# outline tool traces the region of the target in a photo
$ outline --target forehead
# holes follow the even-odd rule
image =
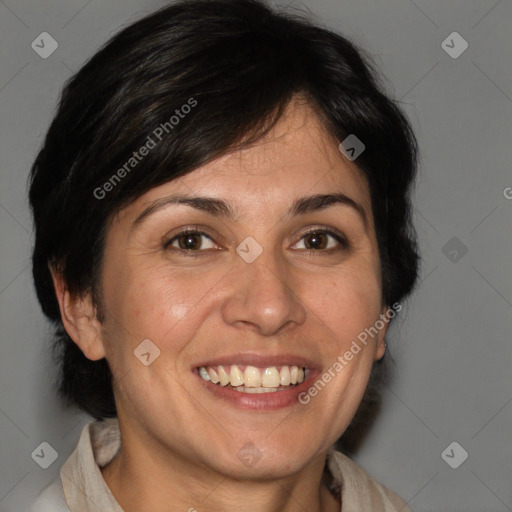
[[[276,206],[276,211],[301,196],[335,192],[343,193],[360,203],[371,217],[369,189],[363,174],[355,164],[344,157],[338,149],[338,143],[325,128],[310,105],[295,100],[291,102],[278,122],[261,140],[243,149],[230,152],[181,177],[149,190],[119,215],[131,219],[153,202],[170,194],[197,195],[228,199],[235,206],[239,218],[244,217],[246,212],[251,209],[259,214],[267,214]]]

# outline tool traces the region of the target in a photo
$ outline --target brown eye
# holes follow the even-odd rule
[[[349,244],[345,237],[331,231],[325,230],[317,229],[304,234],[301,239],[294,247],[300,249],[312,252],[330,252],[339,249],[348,249]],[[296,247],[302,243],[304,247]]]
[[[325,233],[310,233],[304,237],[305,241],[305,245],[307,249],[325,249],[328,243],[328,239]]]
[[[189,250],[193,250],[200,249],[201,245],[201,240],[199,235],[190,233],[192,234],[188,234],[182,235],[177,238],[178,244],[180,249]]]
[[[202,250],[215,248],[216,246],[208,234],[194,230],[190,230],[179,233],[164,244],[164,249],[178,250],[192,252],[198,252]]]

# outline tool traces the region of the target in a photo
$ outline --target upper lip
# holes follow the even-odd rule
[[[318,364],[307,358],[292,354],[287,354],[269,355],[247,352],[221,356],[203,361],[193,365],[193,368],[197,368],[209,366],[239,365],[261,367],[267,367],[288,365],[302,367],[306,367],[311,370],[319,368]]]

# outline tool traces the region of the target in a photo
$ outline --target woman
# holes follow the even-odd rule
[[[386,331],[417,279],[418,254],[410,220],[409,190],[416,170],[416,140],[404,115],[379,89],[374,73],[350,42],[306,20],[275,12],[257,0],[195,0],[176,3],[124,29],[88,62],[65,86],[58,111],[31,172],[30,198],[36,232],[32,271],[43,312],[55,325],[56,345],[61,348],[61,396],[96,419],[83,429],[77,448],[61,468],[60,478],[41,494],[32,510],[109,511],[387,511],[409,510],[403,500],[334,448],[355,415],[386,350]]]

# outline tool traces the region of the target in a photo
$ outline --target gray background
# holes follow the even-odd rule
[[[512,74],[511,1],[501,0],[445,1],[408,0],[306,0],[292,4],[306,7],[328,26],[347,35],[368,50],[387,78],[388,92],[401,101],[419,137],[422,159],[414,213],[424,259],[421,285],[390,334],[391,353],[396,363],[394,381],[384,393],[384,409],[356,460],[373,476],[402,496],[415,511],[503,512],[512,509],[512,356],[510,319],[512,306],[511,239],[512,195],[512,129]],[[30,275],[31,223],[26,197],[26,177],[50,121],[62,85],[105,40],[121,27],[161,6],[163,2],[143,0],[4,0],[0,2],[1,73],[0,80],[1,131],[0,246],[1,373],[0,378],[0,507],[7,512],[24,510],[43,486],[57,477],[59,468],[74,446],[87,417],[62,409],[53,392],[54,367],[48,352],[48,329],[35,297]],[[30,454],[44,440],[57,450],[60,458],[45,471],[35,463]],[[31,42],[46,30],[60,45],[48,59],[42,59],[31,47]],[[455,60],[446,53],[440,44],[455,30],[470,44],[467,50]],[[453,470],[440,455],[455,440],[470,454],[466,462]],[[449,453],[455,461],[461,453],[459,448]]]

